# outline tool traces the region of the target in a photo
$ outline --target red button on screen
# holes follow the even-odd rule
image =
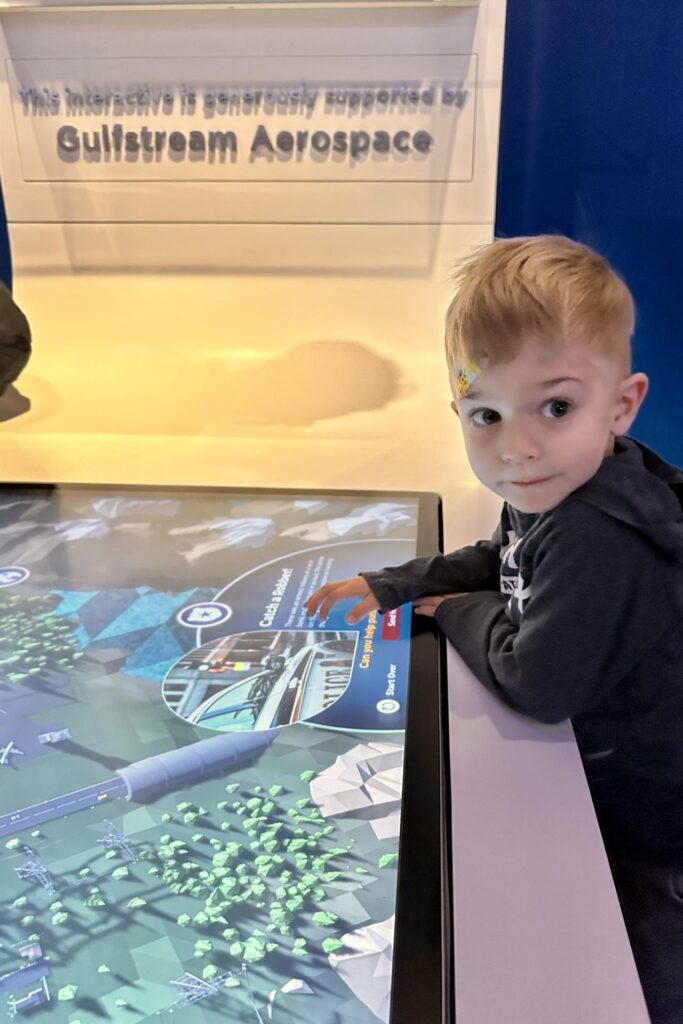
[[[383,617],[381,636],[383,640],[397,640],[399,637],[401,609],[397,608],[386,613]]]

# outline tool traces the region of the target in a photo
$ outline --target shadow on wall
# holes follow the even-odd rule
[[[262,424],[306,426],[322,420],[382,408],[407,392],[398,365],[359,343],[346,341],[303,343],[254,367],[229,373],[230,401],[225,413],[228,421],[237,424]]]
[[[31,402],[29,398],[21,393],[14,385],[10,384],[7,389],[0,397],[0,423],[13,419],[29,411],[31,407]]]
[[[83,353],[83,358],[55,364],[55,373],[49,381],[36,375],[22,378],[22,386],[31,402],[31,411],[16,423],[16,431],[37,429],[60,433],[89,433],[224,436],[253,427],[306,427],[327,419],[381,409],[414,390],[403,378],[399,365],[363,344],[350,341],[312,341],[297,345],[279,354],[256,358],[245,365],[229,353],[208,355],[190,348],[167,350],[165,357],[124,345],[107,353]]]

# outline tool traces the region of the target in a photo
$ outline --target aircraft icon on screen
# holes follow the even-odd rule
[[[14,741],[10,741],[4,748],[0,749],[0,766],[10,766],[11,762],[10,758],[14,755],[23,755],[24,751],[20,750],[14,743]]]

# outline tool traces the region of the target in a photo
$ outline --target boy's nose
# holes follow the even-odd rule
[[[519,426],[508,426],[501,437],[500,457],[505,463],[518,464],[538,459],[541,453],[539,444],[535,440],[531,432]]]

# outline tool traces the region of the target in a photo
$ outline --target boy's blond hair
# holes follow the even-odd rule
[[[448,363],[452,373],[469,363],[494,365],[514,357],[525,340],[554,344],[569,340],[583,343],[599,354],[614,359],[625,377],[631,372],[631,337],[634,328],[635,310],[631,292],[604,258],[588,247],[560,235],[540,235],[497,240],[480,248],[457,264],[454,280],[456,291],[446,314],[445,340]]]

